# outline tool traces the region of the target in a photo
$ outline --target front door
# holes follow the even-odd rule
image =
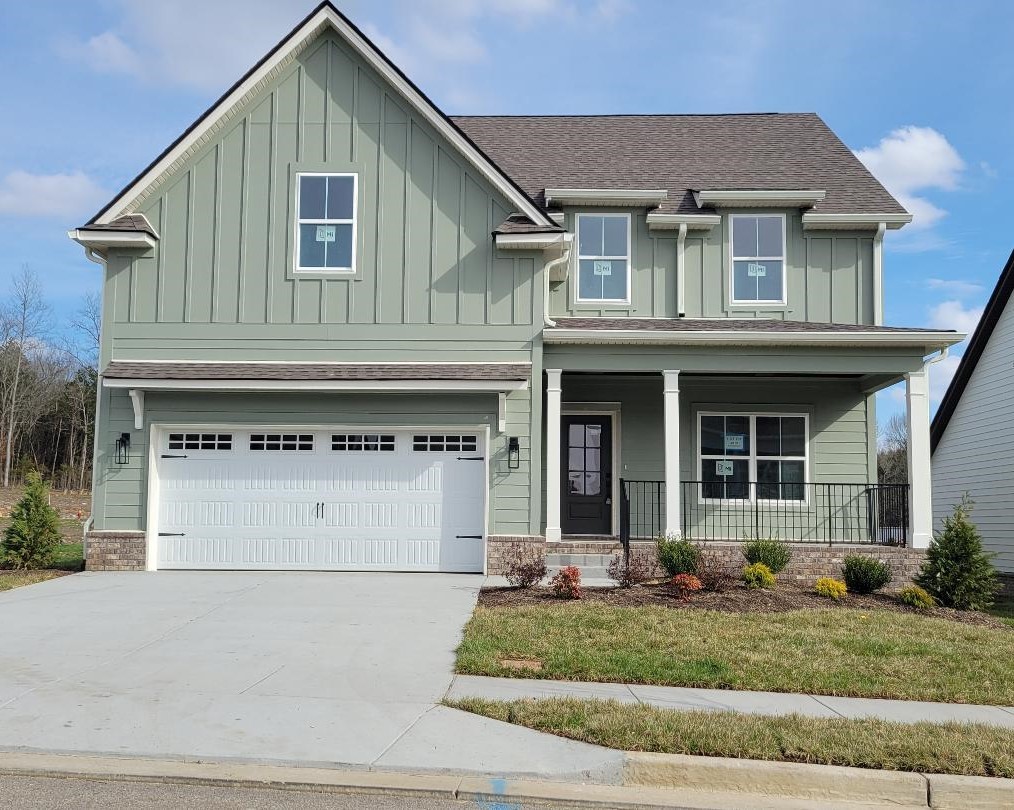
[[[612,535],[612,417],[599,415],[571,415],[563,417],[562,434],[564,504],[561,530],[566,534]]]

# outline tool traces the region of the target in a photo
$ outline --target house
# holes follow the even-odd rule
[[[815,114],[490,117],[448,117],[329,2],[320,5],[73,237],[105,270],[93,523],[86,552],[89,567],[497,571],[511,545],[565,549],[561,541],[646,537],[662,531],[730,541],[754,532],[822,543],[928,543],[931,529],[926,358],[961,339],[956,333],[882,326],[882,236],[912,219]],[[874,392],[901,380],[907,381],[914,472],[911,493],[877,486]]]
[[[973,519],[982,534],[986,549],[995,554],[994,563],[1000,572],[1014,576],[1014,464],[1009,457],[1014,448],[1014,379],[1012,375],[1012,354],[1014,350],[1014,257],[1011,253],[932,422],[931,438],[934,521],[937,527],[967,492],[974,502]]]

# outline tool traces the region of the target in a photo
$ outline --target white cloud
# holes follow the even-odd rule
[[[958,189],[965,169],[965,162],[944,135],[929,127],[907,126],[893,131],[875,146],[858,150],[854,153],[913,216],[912,229],[928,229],[944,217],[946,212],[922,195],[927,191],[954,191]]]
[[[930,278],[926,280],[927,289],[941,291],[952,295],[963,296],[976,295],[982,292],[984,288],[981,284],[966,281],[958,279],[948,279]]]
[[[966,308],[959,300],[947,300],[930,309],[929,325],[933,328],[942,329],[951,329],[970,334],[974,329],[984,311],[984,307],[972,307]]]
[[[70,43],[65,48],[65,54],[72,57],[77,57],[93,70],[100,73],[114,73],[139,74],[142,70],[142,64],[137,54],[115,32],[107,31],[92,37],[83,43]]]
[[[72,218],[92,213],[110,194],[86,174],[80,171],[68,173],[38,174],[17,170],[6,175],[0,183],[0,214],[19,216],[30,216]]]

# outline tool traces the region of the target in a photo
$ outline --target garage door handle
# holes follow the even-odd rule
[[[189,457],[186,455],[178,455],[166,454],[162,454],[160,457],[164,459],[169,458],[173,459],[178,458],[182,458],[184,459]]]
[[[185,533],[179,532],[180,533],[166,532],[158,532],[158,537],[162,537],[185,536]]]
[[[458,456],[457,460],[480,461],[485,461],[484,457],[478,456],[480,457],[466,457]]]
[[[457,535],[455,539],[482,539],[482,535]]]

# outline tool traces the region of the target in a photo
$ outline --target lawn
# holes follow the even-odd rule
[[[457,656],[457,672],[466,674],[635,683],[1007,705],[1014,705],[1014,634],[1005,628],[972,625],[946,619],[885,610],[813,609],[769,613],[678,610],[663,606],[617,607],[601,603],[557,602],[544,606],[478,607],[467,625]],[[515,669],[510,661],[539,661],[541,670]]]
[[[993,605],[989,610],[991,614],[997,617],[1002,621],[1009,626],[1014,627],[1014,594],[1008,594],[1004,595],[999,595]]]
[[[72,572],[83,570],[84,565],[83,552],[83,545],[81,541],[81,522],[73,519],[61,519],[60,524],[61,532],[64,542],[56,547],[52,561],[46,569],[24,571],[0,570],[0,591],[5,591],[17,587],[34,584]],[[4,519],[0,524],[0,537],[8,522]]]
[[[638,704],[560,698],[499,702],[471,699],[448,702],[453,707],[569,738],[624,750],[796,762],[907,771],[1014,778],[1014,730],[982,725],[950,723],[901,724],[872,719],[853,720],[788,716],[759,716],[725,712],[684,712]]]

